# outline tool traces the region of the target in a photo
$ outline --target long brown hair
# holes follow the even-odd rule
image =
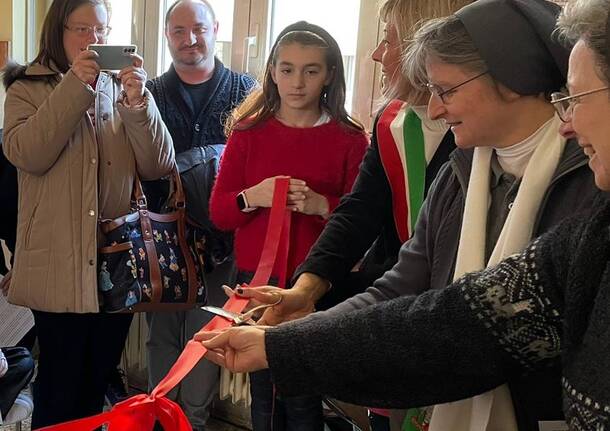
[[[44,21],[41,33],[39,51],[33,62],[38,63],[50,68],[53,64],[61,73],[66,73],[70,66],[65,51],[63,43],[63,38],[66,24],[69,16],[79,7],[86,4],[94,6],[101,4],[106,8],[109,21],[110,20],[111,8],[109,0],[54,0],[49,8]]]
[[[228,137],[233,130],[244,130],[252,127],[269,118],[279,109],[281,101],[278,89],[271,75],[271,70],[276,64],[280,47],[294,43],[306,46],[314,46],[324,49],[327,69],[332,75],[330,83],[325,87],[320,97],[320,107],[335,120],[344,125],[357,131],[363,131],[364,127],[349,115],[345,109],[346,86],[344,76],[344,70],[341,52],[336,40],[322,27],[301,21],[287,27],[281,32],[272,48],[266,64],[262,88],[254,91],[233,111],[226,124],[225,131]]]

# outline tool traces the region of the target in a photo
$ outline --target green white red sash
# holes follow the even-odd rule
[[[424,141],[421,122],[415,113],[402,101],[396,100],[390,102],[381,115],[377,124],[376,133],[381,160],[383,166],[391,188],[394,220],[399,238],[402,242],[408,240],[413,231],[424,198],[426,162]]]
[[[392,200],[394,221],[400,241],[404,243],[412,235],[416,221],[424,199],[426,162],[424,138],[420,119],[404,102],[397,100],[391,101],[381,115],[377,124],[376,133],[381,160],[392,191]],[[415,408],[408,410],[401,427],[401,431],[427,431],[431,414],[430,410],[425,408],[421,409]],[[385,414],[379,410],[373,409],[376,413]]]

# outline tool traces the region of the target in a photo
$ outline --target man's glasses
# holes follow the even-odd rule
[[[573,108],[575,104],[579,103],[581,97],[593,94],[610,89],[610,86],[587,91],[573,95],[566,95],[565,93],[557,92],[551,94],[551,101],[559,117],[563,122],[567,122],[571,121]]]
[[[426,86],[432,95],[439,97],[444,104],[449,104],[451,98],[458,88],[463,86],[468,83],[477,79],[488,73],[488,71],[485,71],[456,85],[450,88],[445,90],[441,87],[435,84],[427,83]]]
[[[112,28],[108,26],[92,26],[80,24],[75,25],[64,25],[64,28],[74,33],[79,37],[87,37],[95,33],[96,36],[100,38],[104,38],[108,36]]]

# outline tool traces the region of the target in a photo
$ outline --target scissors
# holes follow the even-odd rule
[[[237,313],[226,310],[220,307],[208,305],[200,307],[203,310],[211,313],[228,320],[233,323],[231,324],[234,326],[253,325],[257,324],[252,319],[254,315],[257,311],[264,310],[279,304],[282,300],[282,296],[278,294],[278,299],[274,303],[268,304],[263,304],[255,307],[244,313]]]

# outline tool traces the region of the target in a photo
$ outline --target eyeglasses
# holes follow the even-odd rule
[[[435,84],[427,83],[426,86],[432,95],[436,96],[440,98],[443,104],[447,104],[450,103],[451,98],[458,88],[463,86],[468,83],[488,73],[490,71],[485,71],[477,75],[446,90],[439,86]]]
[[[112,28],[108,26],[94,26],[79,24],[75,25],[64,25],[64,28],[70,31],[75,33],[79,37],[87,37],[94,33],[98,38],[104,38],[108,36]]]
[[[575,104],[580,103],[580,98],[589,95],[610,89],[610,85],[605,87],[583,92],[570,96],[560,92],[551,93],[551,102],[555,108],[560,119],[564,122],[568,122],[571,120],[573,108]]]
[[[186,28],[182,27],[176,28],[170,31],[170,33],[173,37],[182,38],[183,38],[191,32],[196,36],[199,36],[205,34],[208,30],[208,28],[204,26],[196,26],[191,29],[190,30]]]

